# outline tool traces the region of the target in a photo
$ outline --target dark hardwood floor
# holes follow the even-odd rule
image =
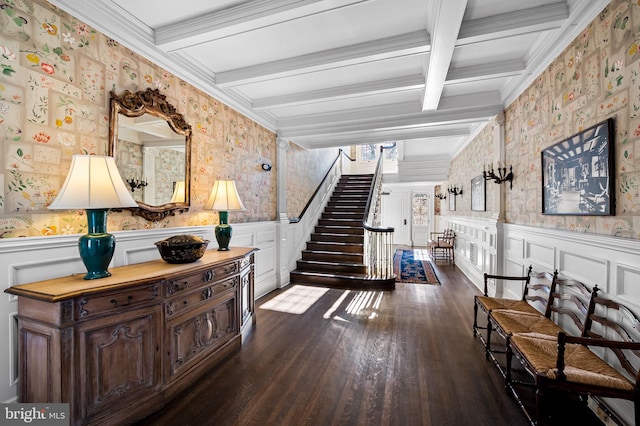
[[[352,291],[297,285],[273,292],[257,301],[257,325],[239,352],[228,357],[220,367],[206,375],[188,391],[172,400],[160,411],[141,421],[138,425],[368,425],[527,425],[526,418],[504,389],[503,380],[494,366],[485,360],[482,345],[472,334],[473,296],[477,290],[456,267],[445,262],[437,262],[434,267],[442,285],[397,284],[396,291]],[[574,409],[563,408],[570,419],[576,420]]]

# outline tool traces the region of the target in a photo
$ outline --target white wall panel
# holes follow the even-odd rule
[[[555,269],[555,248],[551,245],[546,245],[546,242],[528,241],[525,244],[525,258],[529,262],[534,265],[534,269],[544,269],[552,271]]]
[[[609,292],[609,262],[606,260],[593,255],[589,256],[587,251],[581,253],[577,253],[560,249],[558,252],[558,273],[565,275],[583,282],[591,287],[597,284],[602,291]]]
[[[611,290],[627,303],[631,303],[636,306],[640,306],[640,263],[633,266],[622,263],[618,263],[616,266],[615,277],[615,281],[617,284]]]
[[[505,237],[505,254],[514,256],[518,258],[524,257],[524,243],[523,239],[519,238],[515,238]]]

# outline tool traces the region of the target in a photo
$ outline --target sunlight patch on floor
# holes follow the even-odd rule
[[[347,296],[350,292],[350,290],[344,290],[342,294],[331,307],[323,316],[324,319],[330,319],[337,310],[341,305]]]
[[[294,285],[282,293],[261,305],[259,308],[293,314],[303,314],[326,293],[330,289],[322,287],[314,287],[308,286]]]
[[[346,312],[354,316],[362,316],[372,320],[377,317],[383,293],[382,291],[361,291],[355,294],[353,299],[346,308]]]

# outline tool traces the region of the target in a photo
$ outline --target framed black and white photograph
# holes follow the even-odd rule
[[[456,196],[455,196],[452,194],[450,194],[449,197],[449,211],[455,211],[456,209]]]
[[[614,215],[614,156],[613,147],[614,123],[612,117],[543,150],[541,155],[542,167],[542,213],[553,215]]]
[[[471,180],[471,207],[472,211],[486,211],[486,181],[482,175],[476,177]]]

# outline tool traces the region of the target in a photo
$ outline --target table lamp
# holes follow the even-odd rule
[[[176,181],[174,189],[170,203],[184,203],[186,198],[185,181]]]
[[[137,207],[137,204],[131,195],[120,175],[113,157],[88,155],[73,155],[69,172],[59,193],[53,202],[49,205],[48,209],[85,209],[87,214],[88,234],[81,236],[78,242],[80,256],[87,269],[84,279],[96,279],[111,276],[107,269],[115,251],[115,237],[107,232],[107,212],[109,208]]]
[[[229,251],[229,244],[232,234],[232,229],[228,222],[228,211],[241,211],[246,209],[239,197],[234,180],[220,180],[215,182],[209,198],[205,205],[205,209],[219,211],[219,224],[215,228],[215,235],[219,246],[218,251]]]

